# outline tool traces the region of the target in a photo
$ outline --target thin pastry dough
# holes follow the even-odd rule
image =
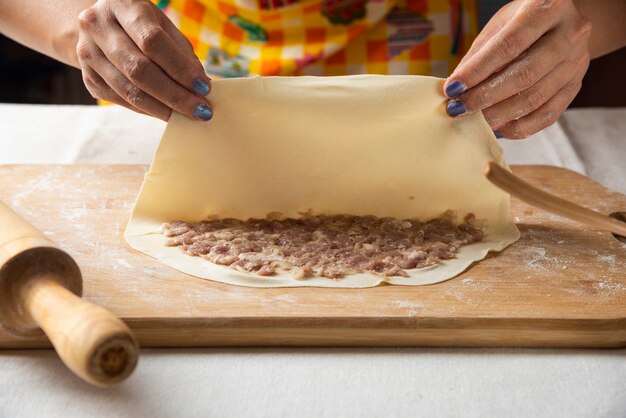
[[[382,282],[401,285],[421,285],[437,283],[454,277],[474,262],[483,259],[489,251],[499,251],[519,239],[519,232],[511,217],[509,196],[492,185],[482,174],[485,161],[494,161],[506,167],[501,150],[481,112],[454,119],[446,115],[441,79],[427,77],[362,75],[339,77],[256,77],[213,81],[210,98],[214,111],[213,119],[206,123],[193,121],[177,114],[172,115],[143,185],[124,236],[130,246],[190,275],[230,284],[257,287],[284,287],[307,286],[356,288],[376,286]],[[457,257],[430,268],[409,270],[410,277],[382,277],[365,274],[350,275],[338,280],[314,277],[299,281],[286,274],[267,277],[243,273],[185,254],[178,248],[165,246],[166,237],[160,233],[162,223],[174,220],[199,221],[213,216],[238,218],[263,217],[274,211],[296,218],[301,213],[370,215],[427,220],[438,216],[448,210],[455,211],[460,217],[469,212],[486,221],[484,242],[462,247]]]

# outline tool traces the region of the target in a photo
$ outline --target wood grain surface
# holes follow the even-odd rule
[[[626,347],[626,247],[607,232],[595,231],[513,200],[513,211],[522,234],[522,239],[501,253],[493,254],[454,279],[436,285],[415,287],[387,286],[364,289],[295,288],[262,289],[237,287],[187,276],[127,247],[122,235],[146,166],[71,165],[14,165],[0,167],[0,198],[74,257],[83,271],[85,298],[108,309],[126,321],[143,346],[189,346],[302,345],[359,346],[382,345],[587,347]],[[561,168],[542,166],[518,166],[513,168],[515,173],[532,184],[577,203],[607,214],[626,209],[626,196],[611,191],[583,176]],[[22,348],[50,346],[45,339],[19,340],[0,334],[0,348]]]

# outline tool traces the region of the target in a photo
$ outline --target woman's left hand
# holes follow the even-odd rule
[[[485,27],[476,39],[467,54],[446,82],[444,89],[446,95],[452,99],[447,106],[448,115],[455,116],[480,111],[497,135],[513,139],[525,138],[554,123],[571,102],[580,89],[583,76],[588,68],[590,56],[588,44],[591,32],[591,23],[578,12],[572,0],[515,0],[499,10]]]

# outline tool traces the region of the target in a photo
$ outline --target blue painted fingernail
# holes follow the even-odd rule
[[[497,139],[501,139],[504,138],[504,134],[501,131],[495,130],[493,132],[495,136]]]
[[[449,98],[453,98],[458,96],[463,93],[466,89],[466,85],[463,82],[456,80],[448,84],[445,89],[446,94]]]
[[[198,78],[193,81],[192,85],[192,89],[200,96],[204,96],[208,95],[210,88],[209,89],[209,84],[204,80],[200,78]]]
[[[446,110],[449,116],[454,117],[464,114],[467,110],[463,101],[459,100],[451,100],[453,101],[449,101],[446,107]]]
[[[209,106],[204,104],[201,104],[195,107],[193,114],[199,119],[205,121],[207,121],[211,119],[213,115],[213,111],[212,110]]]

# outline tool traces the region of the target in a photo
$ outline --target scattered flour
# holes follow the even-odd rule
[[[616,256],[614,255],[598,255],[597,259],[602,262],[613,264],[616,262]]]
[[[120,258],[119,257],[116,261],[120,266],[128,268],[132,268],[133,267],[129,262],[124,259]]]
[[[546,253],[546,248],[541,247],[528,246],[530,247],[523,248],[520,252],[524,261],[525,265],[533,269],[545,269],[544,265],[547,260]]]
[[[398,301],[396,302],[398,307],[402,308],[419,309],[424,307],[424,305],[420,303],[416,302],[406,301]]]
[[[413,317],[417,316],[420,309],[424,308],[424,305],[416,302],[406,301],[397,301],[397,306],[401,308],[406,308],[405,315],[409,317]]]

